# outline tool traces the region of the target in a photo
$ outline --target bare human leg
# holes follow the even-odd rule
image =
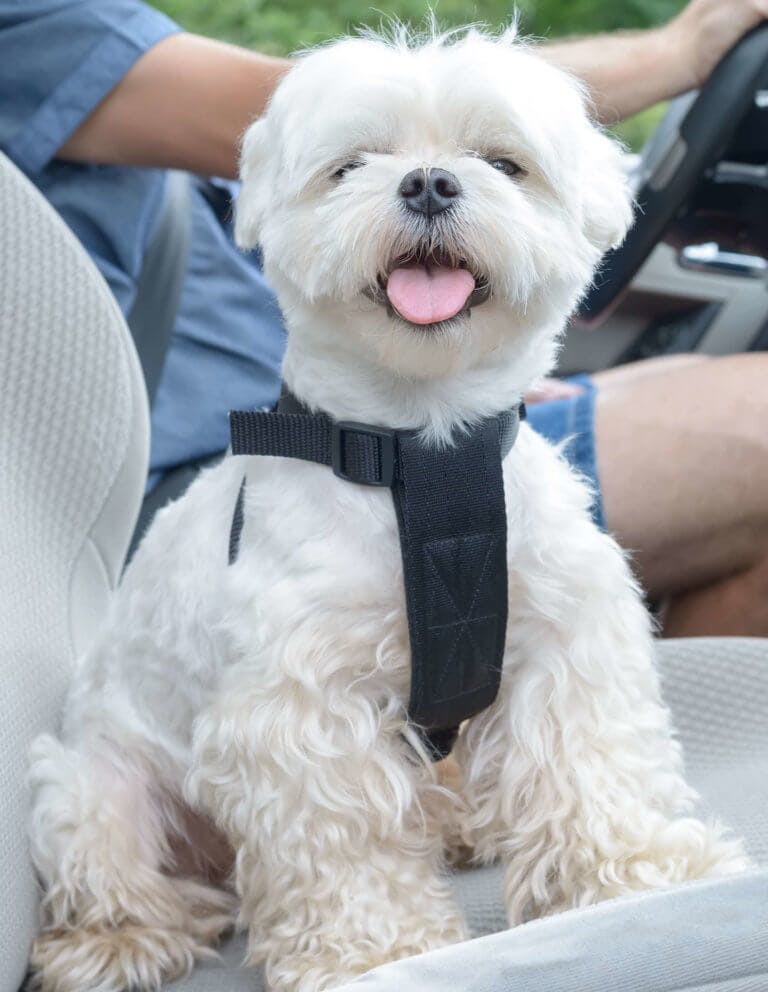
[[[622,545],[632,551],[636,570],[652,599],[665,602],[663,624],[664,636],[727,635],[768,636],[768,355],[754,353],[715,358],[688,356],[655,360],[597,374],[596,438],[599,470],[608,525]]]

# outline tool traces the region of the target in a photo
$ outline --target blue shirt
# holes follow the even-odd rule
[[[180,29],[172,20],[138,0],[0,0],[0,147],[40,189],[78,237],[109,284],[124,314],[130,309],[144,256],[163,203],[166,174],[161,170],[72,164],[55,159],[58,149],[142,55],[154,45]],[[192,184],[190,248],[174,331],[152,410],[150,486],[170,467],[223,451],[228,443],[227,410],[238,407],[266,407],[276,402],[285,336],[277,303],[259,267],[257,255],[243,256],[235,247],[229,226],[221,222],[196,184]]]

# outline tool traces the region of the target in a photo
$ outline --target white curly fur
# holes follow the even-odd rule
[[[443,874],[443,832],[452,816],[480,859],[504,859],[510,921],[746,865],[739,845],[695,819],[655,673],[649,620],[622,552],[590,519],[588,490],[553,448],[524,425],[504,468],[508,510],[509,621],[501,692],[493,707],[468,722],[455,751],[464,778],[457,798],[439,783],[403,713],[409,686],[409,649],[396,519],[390,493],[347,484],[319,465],[267,458],[231,458],[201,475],[184,498],[159,514],[122,583],[105,627],[77,671],[59,739],[42,737],[32,749],[32,853],[45,888],[44,928],[32,955],[37,981],[48,992],[155,988],[202,956],[229,920],[230,896],[173,873],[169,836],[185,831],[177,810],[182,801],[210,814],[233,846],[240,923],[249,930],[249,963],[264,962],[272,990],[320,992],[383,962],[466,938],[467,930]],[[284,378],[301,399],[338,417],[411,428],[445,442],[461,425],[506,408],[553,363],[560,331],[605,248],[620,240],[631,217],[617,147],[589,122],[579,86],[508,34],[494,39],[473,31],[413,47],[372,38],[348,40],[303,56],[245,139],[236,234],[246,248],[259,241],[290,328]],[[460,177],[462,200],[431,229],[443,249],[470,260],[490,276],[492,298],[439,331],[415,330],[363,294],[394,256],[424,237],[397,202],[401,176],[422,164],[444,167]],[[243,472],[248,485],[240,557],[227,567],[227,535]],[[518,160],[527,173],[510,179],[483,160],[503,156]],[[336,181],[332,173],[352,158],[363,164]]]

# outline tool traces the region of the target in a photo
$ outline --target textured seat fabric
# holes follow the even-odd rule
[[[87,643],[118,580],[147,475],[148,423],[143,381],[126,326],[108,288],[72,234],[35,188],[0,154],[0,508],[0,696],[3,703],[0,748],[0,991],[12,992],[21,984],[37,919],[37,888],[28,857],[26,837],[27,799],[25,784],[28,745],[35,734],[55,728],[73,661]]]
[[[696,992],[768,992],[768,871],[764,867],[737,878],[705,881],[607,903],[507,930],[501,899],[501,868],[495,867],[458,873],[453,881],[477,940],[379,968],[337,991],[396,992],[406,988],[424,992]],[[768,866],[768,639],[694,639],[659,642],[658,651],[664,686],[684,748],[689,778],[702,794],[702,809],[733,827],[745,840],[752,857],[763,866]],[[262,975],[239,968],[245,947],[242,936],[225,943],[221,959],[198,966],[189,978],[168,986],[169,992],[262,992]]]

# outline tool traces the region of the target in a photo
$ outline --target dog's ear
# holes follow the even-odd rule
[[[237,200],[235,212],[235,241],[239,247],[246,250],[254,248],[258,242],[259,235],[268,201],[268,160],[267,121],[262,118],[253,123],[246,132],[242,142],[239,167],[240,171],[241,187]]]
[[[622,162],[622,146],[590,124],[584,153],[582,177],[584,230],[589,241],[602,252],[617,247],[623,240],[633,220],[632,197],[625,169]]]

